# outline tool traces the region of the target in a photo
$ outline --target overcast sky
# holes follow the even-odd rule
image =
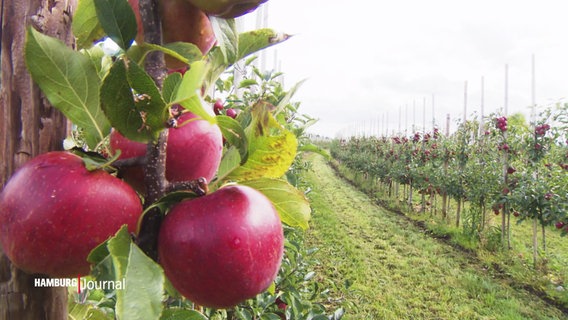
[[[424,104],[426,98],[426,121],[428,130],[432,125],[432,95],[434,95],[434,116],[439,127],[445,129],[446,113],[451,115],[451,127],[455,128],[457,119],[463,119],[465,82],[468,81],[468,119],[474,111],[480,113],[482,76],[485,84],[485,114],[503,109],[505,98],[505,65],[508,64],[509,90],[508,111],[529,113],[528,107],[531,103],[531,56],[535,55],[536,85],[536,103],[542,105],[559,101],[568,95],[568,2],[561,0],[528,1],[522,0],[479,0],[475,1],[449,0],[409,0],[387,1],[357,0],[347,1],[325,0],[269,0],[268,5],[268,27],[295,35],[291,39],[267,52],[266,66],[271,69],[277,59],[285,75],[285,83],[287,87],[304,78],[308,79],[295,98],[302,103],[300,111],[320,119],[310,132],[333,137],[338,133],[366,124],[367,130],[378,125],[381,133],[388,127],[390,132],[406,125],[422,127]],[[255,13],[245,18],[245,29],[255,28]]]

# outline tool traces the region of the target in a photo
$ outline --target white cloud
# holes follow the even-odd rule
[[[513,112],[524,111],[531,102],[531,55],[536,55],[537,103],[544,104],[565,97],[568,89],[568,35],[568,19],[564,17],[568,4],[563,0],[527,1],[500,0],[457,1],[445,0],[355,1],[315,0],[311,1],[289,0],[270,0],[269,5],[268,27],[296,35],[288,41],[274,48],[282,65],[287,85],[308,77],[296,98],[303,102],[301,111],[321,120],[312,130],[317,133],[333,136],[341,128],[373,119],[381,124],[388,114],[390,129],[398,128],[398,109],[416,102],[419,106],[416,116],[411,114],[401,121],[412,123],[414,118],[422,125],[422,100],[427,99],[427,118],[431,119],[430,95],[435,94],[437,123],[443,124],[447,113],[454,119],[463,118],[464,81],[468,81],[468,114],[479,108],[481,76],[485,76],[485,97],[486,113],[493,112],[504,106],[504,65],[509,64],[509,110]],[[255,14],[247,18],[248,28],[254,27]],[[274,54],[267,52],[267,65],[271,68]]]

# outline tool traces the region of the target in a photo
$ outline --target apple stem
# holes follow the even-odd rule
[[[147,162],[145,166],[145,174],[144,181],[146,186],[147,194],[145,205],[149,206],[165,195],[167,183],[165,172],[166,154],[166,147],[168,130],[162,130],[157,141],[150,142],[147,147]],[[157,241],[162,219],[162,214],[159,209],[155,208],[149,211],[143,216],[140,227],[137,244],[151,259],[158,261],[157,245]],[[144,41],[148,43],[162,45],[162,29],[157,0],[139,0],[139,9],[144,32]],[[145,70],[152,77],[158,88],[162,88],[163,80],[167,74],[163,52],[157,51],[153,51],[148,54],[145,61]]]

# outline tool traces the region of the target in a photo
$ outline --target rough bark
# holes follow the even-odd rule
[[[31,25],[41,32],[58,38],[71,45],[74,41],[70,29],[70,19],[72,10],[76,7],[76,0],[2,0],[1,72],[0,115],[0,187],[4,185],[15,170],[32,157],[53,150],[60,150],[66,133],[67,121],[58,111],[49,105],[37,87],[33,83],[25,67],[23,51],[26,29]],[[29,275],[15,268],[0,250],[0,319],[67,319],[67,290],[63,288],[36,288],[33,280],[41,275]]]
[[[148,194],[146,200],[147,205],[153,203],[165,195],[167,184],[165,177],[166,149],[168,130],[163,130],[157,142],[150,142],[147,147],[147,162],[145,168],[145,183]],[[157,237],[162,221],[162,213],[156,208],[148,211],[142,219],[140,226],[139,237],[137,243],[144,252],[156,262],[158,258],[157,243]],[[161,20],[158,9],[157,0],[139,0],[140,14],[144,32],[144,42],[161,45],[162,43],[162,37]],[[160,89],[166,74],[165,62],[163,53],[158,51],[150,53],[146,58],[145,63],[145,69]]]

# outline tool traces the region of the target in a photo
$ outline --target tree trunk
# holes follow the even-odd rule
[[[535,269],[537,268],[538,256],[538,219],[536,215],[533,219],[533,232],[532,236],[533,248],[533,265]]]
[[[462,200],[463,199],[457,199],[456,219],[456,227],[459,227],[460,223],[461,210]]]
[[[50,106],[33,83],[25,66],[23,53],[26,29],[31,25],[43,33],[56,37],[71,45],[74,41],[70,30],[71,12],[76,6],[76,0],[2,0],[1,11],[2,22],[1,53],[0,130],[0,186],[4,186],[9,177],[24,163],[35,156],[48,151],[62,149],[62,142],[66,133],[67,121],[57,110]],[[34,288],[34,279],[43,276],[27,274],[15,268],[0,250],[0,319],[67,319],[67,288]]]

